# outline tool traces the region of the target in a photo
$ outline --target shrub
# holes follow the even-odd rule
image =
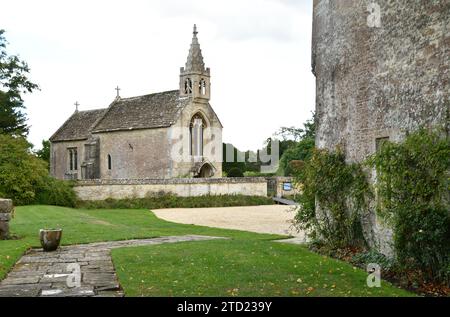
[[[403,143],[397,144],[386,141],[368,163],[376,168],[377,174],[378,213],[392,225],[394,233],[394,246],[399,263],[406,268],[419,268],[430,279],[449,279],[448,269],[450,265],[450,229],[449,182],[450,160],[450,140],[436,132],[421,129],[407,137]]]
[[[353,256],[351,262],[357,266],[365,268],[368,264],[373,263],[380,265],[381,269],[384,271],[389,271],[395,267],[395,261],[391,258],[388,257],[383,254],[380,253],[375,250],[371,250],[363,253],[359,253]]]
[[[272,177],[276,175],[275,173],[269,173],[259,172],[251,171],[247,171],[243,173],[245,177]]]
[[[364,243],[360,219],[361,212],[367,207],[367,202],[371,195],[368,183],[360,165],[356,164],[346,164],[344,155],[341,151],[331,152],[324,150],[315,149],[310,160],[306,161],[303,167],[298,173],[297,182],[302,184],[303,190],[298,197],[299,205],[295,219],[295,223],[298,229],[306,231],[312,240],[321,240],[329,247],[334,249],[365,244]]]
[[[82,208],[101,209],[150,209],[173,208],[190,208],[213,207],[244,206],[266,205],[275,204],[271,198],[258,196],[230,195],[219,195],[215,196],[209,195],[193,197],[181,197],[170,194],[161,194],[163,195],[149,196],[144,198],[124,199],[119,200],[109,199],[101,201],[79,201],[77,206]]]
[[[71,182],[67,181],[58,180],[51,177],[46,177],[44,181],[40,187],[36,189],[34,204],[55,205],[59,206],[74,207],[76,206],[77,197],[73,189],[73,185]]]
[[[230,169],[227,175],[227,177],[244,177],[244,175],[242,171],[238,168],[235,167]]]

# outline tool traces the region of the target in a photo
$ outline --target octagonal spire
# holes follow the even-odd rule
[[[198,33],[196,25],[194,23],[193,33],[193,37],[189,52],[189,53],[185,67],[185,71],[188,72],[205,72],[205,65],[203,59],[202,53],[200,47],[197,36]]]

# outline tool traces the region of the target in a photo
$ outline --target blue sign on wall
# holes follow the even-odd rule
[[[283,185],[283,190],[286,191],[291,191],[292,189],[292,183],[290,182],[284,182]]]

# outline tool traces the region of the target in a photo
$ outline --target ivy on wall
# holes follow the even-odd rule
[[[409,135],[402,143],[384,142],[376,154],[368,160],[369,165],[376,168],[377,175],[376,190],[378,198],[377,212],[392,225],[394,235],[394,245],[398,262],[406,268],[411,269],[419,268],[428,278],[441,280],[450,278],[450,183],[450,141],[445,132],[433,131],[421,129]]]
[[[403,143],[383,142],[376,153],[361,164],[347,164],[343,153],[339,149],[334,152],[320,149],[315,149],[311,159],[305,162],[297,178],[303,189],[298,199],[300,205],[297,210],[295,221],[296,228],[307,232],[312,241],[319,241],[331,249],[361,245],[364,241],[361,228],[361,215],[369,210],[368,203],[377,193],[377,213],[393,228],[396,261],[404,270],[419,269],[427,279],[450,282],[450,141],[447,132],[432,131],[424,129],[420,129],[406,137]],[[362,165],[376,169],[376,177],[375,192],[369,184]]]
[[[298,229],[306,231],[311,239],[320,240],[332,248],[337,248],[364,244],[360,220],[362,212],[367,209],[368,200],[372,194],[365,175],[359,164],[346,164],[344,154],[339,150],[335,152],[319,149],[315,149],[310,160],[306,161],[297,178],[298,182],[302,184],[303,190],[299,197],[300,206],[297,211],[295,222]]]

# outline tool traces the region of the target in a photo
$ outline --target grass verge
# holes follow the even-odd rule
[[[112,255],[120,282],[128,296],[326,296],[411,296],[412,294],[384,282],[381,288],[371,289],[366,286],[367,273],[343,262],[315,254],[301,246],[278,243],[270,240],[282,238],[282,236],[245,232],[171,223],[159,219],[148,210],[97,210],[77,209],[49,206],[26,206],[17,208],[15,218],[11,223],[11,231],[20,239],[0,241],[0,278],[1,280],[28,247],[39,247],[38,232],[40,228],[60,227],[64,230],[62,243],[66,245],[99,241],[120,240],[161,236],[193,234],[228,237],[228,240],[203,241],[128,248],[113,250]]]

